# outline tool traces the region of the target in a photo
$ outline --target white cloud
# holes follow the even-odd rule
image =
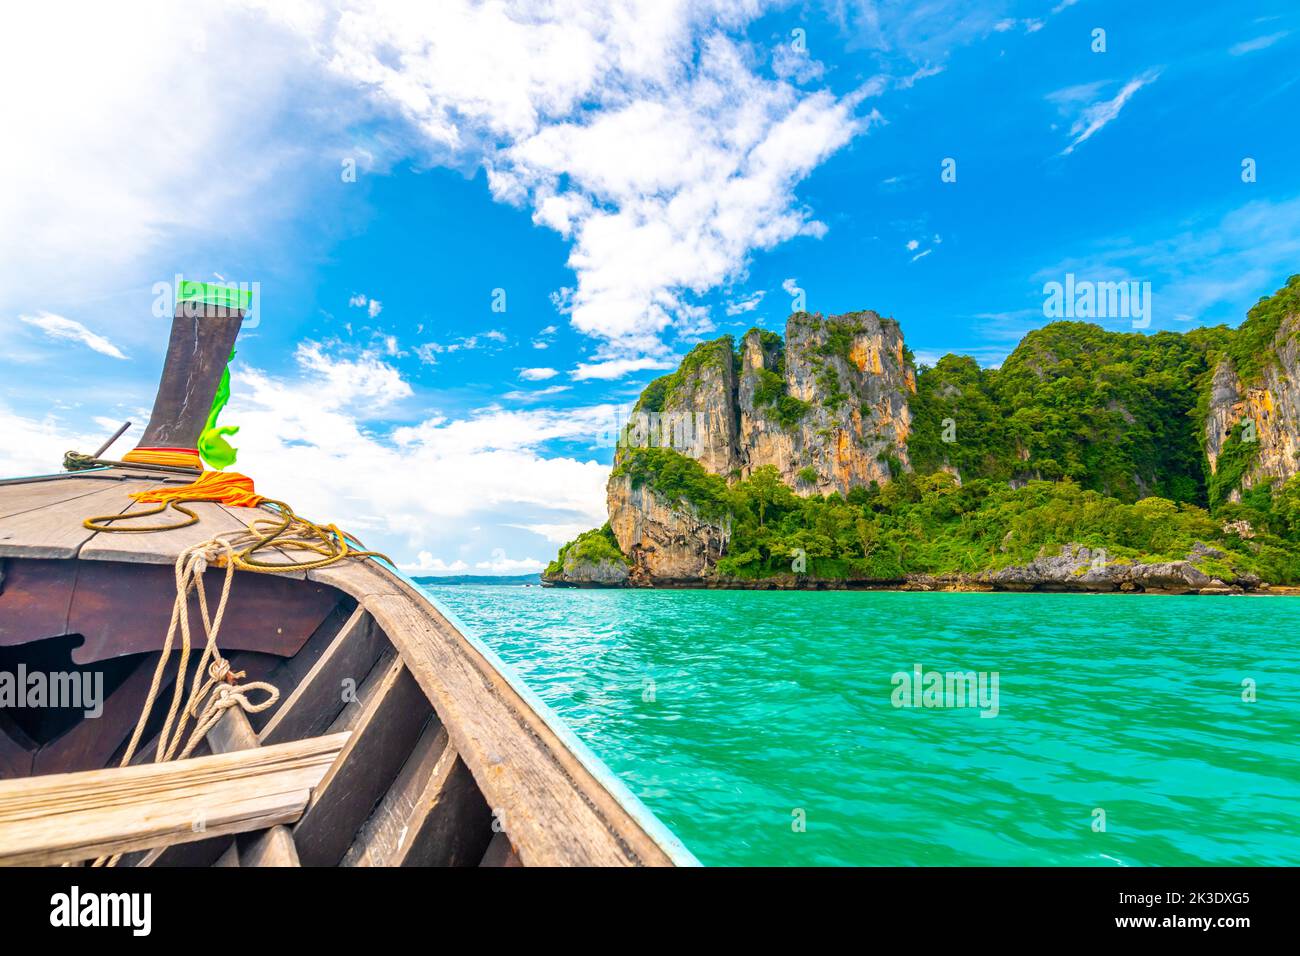
[[[1112,121],[1117,118],[1125,105],[1138,90],[1154,82],[1160,74],[1159,70],[1153,68],[1128,81],[1112,99],[1089,103],[1072,123],[1070,134],[1074,138],[1060,155],[1068,155]],[[1076,107],[1081,100],[1091,98],[1103,85],[1095,83],[1067,88],[1052,94],[1048,98],[1059,105],[1065,113]]]
[[[362,352],[356,359],[343,359],[325,354],[323,345],[313,342],[299,344],[295,356],[300,366],[306,371],[315,374],[321,381],[324,393],[317,399],[323,407],[357,406],[372,410],[382,409],[412,394],[411,388],[403,379],[397,369],[379,359],[372,352]]]
[[[538,572],[546,567],[545,563],[534,558],[514,559],[507,557],[503,549],[498,548],[492,550],[492,557],[490,561],[480,561],[475,564],[476,569],[487,571],[493,574],[514,574]]]
[[[503,394],[503,399],[515,401],[535,402],[547,397],[562,393],[571,390],[571,386],[563,385],[553,385],[545,388],[533,390],[511,390]]]
[[[918,260],[927,256],[933,252],[933,249],[927,249],[912,257],[910,261],[915,262]]]
[[[660,337],[670,329],[689,335],[707,325],[694,298],[742,273],[751,254],[799,235],[820,236],[826,229],[794,198],[795,185],[879,116],[857,116],[861,94],[840,98],[824,90],[805,92],[786,80],[765,78],[755,72],[749,49],[725,35],[760,15],[761,3],[718,0],[671,4],[659,0],[501,4],[450,0],[434,6],[355,2],[339,15],[300,23],[303,34],[337,77],[366,86],[382,104],[404,116],[432,161],[483,164],[496,199],[533,208],[534,220],[573,241],[569,262],[578,279],[563,301],[575,329],[596,338],[602,367],[667,354]]]
[[[430,551],[420,551],[415,562],[411,563],[399,564],[402,569],[413,574],[427,573],[438,574],[453,574],[467,572],[470,566],[464,561],[458,559],[449,563],[440,558],[434,557]]]
[[[276,376],[235,363],[233,398],[221,420],[242,427],[233,440],[239,455],[235,469],[253,477],[260,493],[288,501],[306,517],[332,521],[400,561],[422,550],[472,561],[490,553],[476,525],[581,524],[589,528],[604,522],[607,464],[549,453],[545,445],[556,440],[596,446],[613,431],[616,409],[610,405],[514,411],[491,405],[453,418],[434,414],[415,424],[396,426],[381,424],[412,391],[398,372],[374,356],[341,355],[310,342],[298,350],[296,374]],[[56,464],[69,443],[58,442]],[[492,546],[510,544],[497,538]]]
[[[66,0],[60,3],[7,5],[0,44],[0,124],[13,137],[0,156],[0,272],[0,312],[41,308],[70,312],[78,303],[134,296],[147,307],[151,283],[170,279],[179,268],[194,276],[229,270],[223,259],[267,242],[289,214],[296,213],[316,177],[302,172],[336,163],[331,138],[352,115],[353,105],[333,98],[338,82],[302,83],[302,58],[284,55],[290,47],[285,33],[230,2],[189,7],[157,0],[115,6],[92,0]],[[145,311],[133,334],[120,334],[131,345],[154,327]],[[257,64],[257,69],[231,69],[232,50],[243,64]]]
[[[610,380],[619,378],[631,372],[673,368],[678,363],[671,359],[659,359],[648,357],[641,358],[613,359],[592,363],[580,363],[569,373],[574,380]]]
[[[535,368],[524,368],[519,370],[519,378],[529,381],[541,381],[549,379],[559,374],[556,369],[544,367],[539,367]]]
[[[764,298],[765,292],[760,290],[745,298],[728,303],[726,307],[726,315],[731,316],[743,314],[755,310]]]
[[[1288,31],[1283,31],[1274,34],[1263,36],[1251,40],[1239,42],[1228,49],[1231,56],[1239,56],[1264,49],[1271,46],[1288,35]]]
[[[0,443],[0,476],[5,478],[56,473],[60,472],[64,454],[69,448],[89,453],[94,451],[121,422],[115,423],[105,435],[94,434],[75,428],[52,413],[38,419],[25,417],[0,402],[0,435],[4,435],[4,441]]]
[[[782,283],[782,289],[790,295],[793,296],[797,295],[801,290],[797,284],[797,279],[793,278],[787,278]]]
[[[913,239],[908,241],[906,245],[907,250],[914,251],[918,248],[920,244],[918,240]]]
[[[552,544],[562,545],[574,539],[581,533],[590,530],[590,526],[582,523],[567,523],[563,524],[524,524],[511,526],[526,530],[542,537]]]
[[[80,322],[55,314],[43,311],[33,315],[19,315],[19,321],[39,329],[51,338],[78,342],[99,353],[120,360],[126,360],[127,356],[108,338],[92,331]]]
[[[371,299],[367,307],[368,314],[371,319],[376,318],[382,310],[382,304],[379,300]]]

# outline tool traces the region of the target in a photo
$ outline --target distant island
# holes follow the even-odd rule
[[[1196,327],[1185,333],[1114,332],[1086,322],[1060,321],[1030,332],[996,370],[954,354],[918,369],[897,322],[869,311],[835,316],[791,314],[784,337],[758,328],[697,345],[675,371],[647,385],[622,436],[607,488],[608,523],[565,544],[541,578],[549,586],[791,588],[899,587],[908,589],[1055,590],[1197,593],[1284,591],[1300,581],[1300,278],[1293,275],[1285,287],[1253,307],[1240,327]]]
[[[411,579],[419,584],[444,585],[534,585],[542,583],[541,575],[537,573],[519,575],[457,575],[435,576],[416,576]]]

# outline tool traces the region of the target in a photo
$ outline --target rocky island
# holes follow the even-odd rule
[[[932,367],[917,366],[897,322],[870,311],[831,316],[798,312],[788,318],[784,337],[762,329],[698,344],[675,371],[646,386],[622,435],[607,488],[608,523],[566,544],[542,577],[552,587],[869,588],[1227,593],[1286,590],[1300,580],[1300,275],[1283,288],[1251,309],[1240,328],[1199,327],[1183,333],[1115,332],[1085,322],[1055,322],[1029,333],[999,368],[982,368],[971,358],[947,354]]]

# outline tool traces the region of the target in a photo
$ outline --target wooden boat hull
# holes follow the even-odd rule
[[[158,837],[146,827],[122,862],[140,865],[669,865],[695,862],[678,842],[494,657],[402,576],[370,560],[354,560],[313,571],[272,574],[237,573],[220,644],[232,665],[279,688],[281,701],[263,714],[229,710],[195,755],[227,754],[341,734],[349,735],[293,821],[240,832],[168,832],[165,845],[135,845]],[[180,552],[216,533],[241,528],[265,512],[210,504],[195,505],[202,520],[189,528],[146,534],[103,534],[82,527],[85,517],[138,510],[127,493],[182,479],[137,470],[108,470],[0,485],[0,672],[17,667],[78,675],[98,674],[103,683],[102,716],[76,720],[77,714],[0,709],[0,808],[25,778],[112,768],[119,764],[152,680],[176,593],[172,565]],[[0,863],[5,861],[6,814],[0,809]],[[216,594],[225,571],[209,569],[209,592]]]

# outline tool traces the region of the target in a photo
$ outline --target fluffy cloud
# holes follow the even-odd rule
[[[825,90],[805,92],[786,80],[762,77],[756,52],[726,36],[763,12],[758,0],[678,2],[558,0],[504,4],[452,0],[430,6],[353,2],[336,14],[293,17],[293,24],[336,76],[370,89],[380,103],[404,117],[432,161],[482,164],[497,199],[531,206],[535,220],[573,241],[569,260],[578,284],[563,297],[574,328],[599,340],[590,377],[610,377],[647,366],[635,361],[666,356],[665,333],[699,334],[712,328],[695,297],[743,273],[750,254],[799,235],[821,235],[826,228],[795,200],[794,188],[808,173],[872,121],[857,115],[862,93],[839,97]],[[283,17],[278,6],[268,6],[268,16]]]
[[[503,549],[497,548],[492,551],[491,560],[476,562],[475,568],[493,574],[516,574],[536,572],[543,570],[546,566],[545,562],[532,558],[512,559],[508,557]]]
[[[124,360],[128,357],[108,338],[90,330],[81,322],[48,312],[40,312],[34,315],[19,315],[19,321],[36,328],[52,338],[77,342],[99,353],[117,359]]]
[[[458,418],[435,416],[413,424],[388,427],[383,420],[397,414],[413,391],[397,370],[373,354],[344,355],[310,342],[298,349],[296,374],[278,376],[234,365],[234,396],[221,421],[242,426],[234,441],[240,452],[236,469],[253,476],[261,493],[289,501],[304,515],[333,521],[400,561],[422,551],[446,556],[439,568],[420,558],[413,569],[448,572],[464,554],[485,553],[480,525],[490,521],[512,529],[537,524],[597,526],[605,520],[604,486],[609,466],[565,456],[548,457],[546,443],[560,440],[594,446],[612,430],[614,406],[507,411],[493,405]],[[521,532],[516,543],[495,531],[490,540],[514,548],[537,547],[533,532]]]
[[[540,381],[549,379],[559,374],[556,369],[543,367],[525,368],[519,370],[519,378],[529,381]]]
[[[329,144],[342,135],[353,104],[336,97],[325,76],[303,84],[303,59],[285,55],[290,36],[233,2],[187,6],[152,0],[114,7],[94,0],[68,0],[58,3],[8,6],[0,39],[0,124],[16,136],[0,154],[0,270],[0,310],[30,311],[37,307],[61,311],[135,293],[147,308],[149,286],[181,269],[197,278],[226,266],[220,261],[233,247],[266,242],[278,224],[299,211],[313,178],[301,171],[336,161]],[[130,345],[151,328],[144,310],[144,321],[120,335]],[[213,223],[220,223],[220,250],[213,257]],[[257,65],[255,69],[231,69],[232,62]]]
[[[730,302],[726,307],[726,312],[728,316],[733,316],[740,315],[755,310],[761,302],[765,295],[765,292],[760,290],[744,298]]]
[[[592,363],[579,363],[570,374],[574,380],[611,380],[636,371],[669,369],[676,366],[677,361],[673,359],[659,359],[648,357],[613,359]]]

